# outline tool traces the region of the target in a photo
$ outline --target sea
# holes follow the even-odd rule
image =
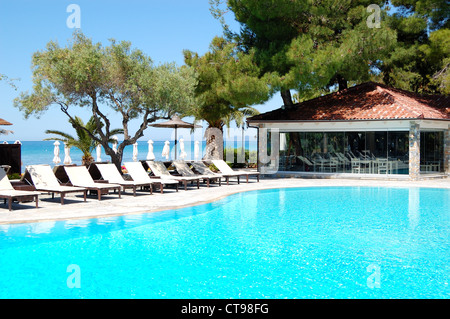
[[[53,161],[54,157],[54,141],[20,141],[21,145],[21,150],[22,172],[24,172],[26,165],[46,164],[55,165]],[[166,141],[154,141],[153,146],[153,151],[156,160],[167,160],[161,155]],[[148,152],[148,141],[138,141],[138,160],[146,160]],[[184,141],[186,156],[185,160],[194,160],[194,151],[195,141]],[[70,150],[70,157],[73,164],[81,165],[82,152],[73,146]],[[123,162],[133,161],[133,145],[125,147],[123,158]],[[224,148],[242,148],[242,141],[228,141],[224,142]],[[248,140],[244,142],[245,150],[253,151],[257,151],[257,142]],[[63,142],[59,144],[59,157],[61,161],[60,165],[62,165],[65,157]],[[170,155],[169,160],[175,159],[174,142],[170,141]],[[199,144],[201,157],[202,158],[205,152],[206,140]],[[101,160],[105,162],[111,161],[110,156],[106,155],[102,147]],[[94,160],[98,159],[95,148],[92,154]],[[178,159],[180,152],[180,148],[178,143],[177,147]],[[5,141],[10,144],[16,141]]]

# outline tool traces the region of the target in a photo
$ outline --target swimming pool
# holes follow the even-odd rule
[[[236,194],[209,204],[165,212],[109,218],[0,226],[0,298],[449,298],[450,253],[449,238],[450,214],[450,191],[446,189],[361,187],[321,187],[265,190]]]

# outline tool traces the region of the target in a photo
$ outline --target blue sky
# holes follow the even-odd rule
[[[107,0],[83,1],[73,0],[69,1],[59,0],[32,1],[18,0],[10,1],[0,0],[0,73],[7,75],[11,79],[16,79],[17,91],[4,82],[0,82],[0,117],[14,124],[10,127],[3,127],[14,131],[14,135],[2,136],[2,140],[41,140],[48,137],[44,132],[47,128],[71,132],[72,128],[68,125],[66,116],[55,106],[39,118],[31,117],[25,121],[22,113],[13,106],[13,100],[22,91],[30,91],[32,87],[30,66],[32,54],[39,50],[44,50],[47,43],[51,40],[55,40],[62,46],[66,45],[74,30],[68,27],[66,22],[71,13],[65,11],[70,4],[77,4],[81,10],[81,31],[95,41],[107,45],[109,39],[130,41],[133,46],[142,50],[153,59],[156,64],[166,62],[175,62],[179,65],[184,64],[182,50],[187,49],[203,54],[207,51],[213,37],[222,35],[221,25],[210,13],[208,0],[167,0],[163,1],[149,0],[133,0],[127,1]],[[143,139],[164,140],[171,138],[173,133],[171,129],[148,128]],[[273,99],[262,105],[256,106],[261,113],[280,107],[283,102],[277,94]],[[115,127],[120,127],[120,119],[112,110],[109,114]],[[87,120],[91,114],[85,110],[78,108],[76,114]],[[140,122],[135,121],[130,124],[131,130],[136,130]],[[236,27],[231,13],[227,22]],[[186,137],[188,130],[180,130],[179,135]],[[251,129],[249,135],[252,139],[256,133]]]

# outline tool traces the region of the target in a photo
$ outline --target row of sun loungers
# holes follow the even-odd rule
[[[224,177],[228,186],[230,178],[236,177],[239,184],[241,177],[245,176],[248,184],[249,176],[255,176],[259,183],[259,172],[237,171],[230,168],[225,161],[212,161],[221,173],[212,172],[203,162],[192,162],[192,169],[185,161],[180,160],[172,162],[178,175],[172,175],[162,162],[154,161],[124,163],[126,169],[131,180],[126,180],[112,163],[95,163],[88,169],[84,166],[64,166],[64,170],[68,180],[65,184],[61,183],[55,175],[50,165],[31,165],[27,167],[22,180],[33,186],[34,191],[24,191],[14,189],[4,170],[0,168],[0,198],[8,202],[8,207],[11,211],[13,199],[20,202],[34,200],[38,208],[38,196],[42,193],[52,194],[52,199],[57,193],[60,197],[63,206],[66,193],[82,193],[86,202],[87,192],[96,192],[99,201],[103,195],[112,191],[118,194],[120,199],[122,190],[132,189],[134,197],[138,188],[144,189],[148,188],[152,195],[154,186],[159,187],[162,194],[166,186],[171,185],[175,187],[177,192],[179,183],[183,184],[186,191],[189,183],[194,184],[199,188],[201,180],[205,182],[209,188],[212,182],[217,182],[221,187],[221,181]],[[101,179],[93,180],[91,167],[95,167]],[[152,176],[148,174],[147,167],[151,170]]]

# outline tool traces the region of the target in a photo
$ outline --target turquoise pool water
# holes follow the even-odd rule
[[[237,194],[206,205],[158,213],[99,219],[4,226],[0,226],[0,298],[449,298],[449,263],[450,190],[424,189],[331,187],[266,190]]]

